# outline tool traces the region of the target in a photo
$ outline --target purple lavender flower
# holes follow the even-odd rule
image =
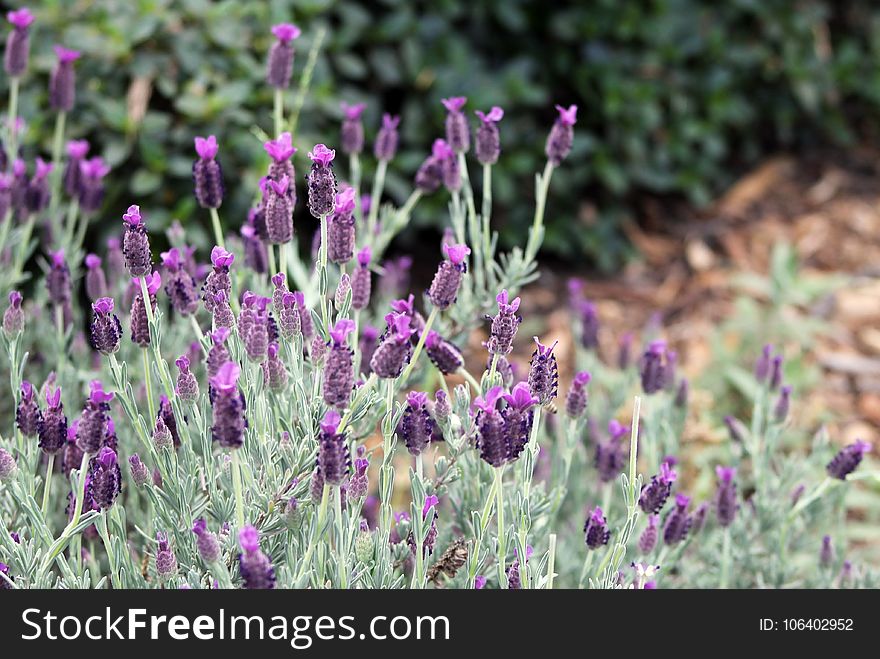
[[[72,198],[77,197],[80,192],[82,175],[80,165],[83,163],[90,148],[90,143],[86,140],[71,140],[66,145],[66,153],[68,158],[62,178],[64,190],[67,195]]]
[[[96,254],[89,254],[83,259],[87,269],[85,277],[86,288],[86,292],[90,300],[97,300],[107,295],[107,285],[105,275],[101,266],[103,261]]]
[[[646,513],[651,514],[655,514],[659,513],[671,493],[672,484],[677,478],[677,474],[666,461],[661,464],[659,475],[652,476],[650,483],[643,487],[638,503],[641,509]]]
[[[120,493],[122,480],[116,452],[107,446],[101,448],[97,456],[93,457],[90,461],[86,484],[86,501],[91,501],[93,506],[101,510],[107,510],[112,506]]]
[[[36,18],[27,7],[6,13],[7,20],[13,27],[7,39],[4,61],[4,68],[7,74],[11,78],[19,77],[26,71],[29,57],[29,27]]]
[[[717,518],[718,522],[721,527],[728,527],[734,521],[738,507],[736,496],[736,483],[733,481],[736,474],[736,469],[732,467],[716,466],[716,474],[719,480],[714,500]]]
[[[50,200],[51,194],[48,177],[54,168],[54,164],[45,162],[41,158],[37,158],[35,162],[35,171],[33,177],[28,181],[24,197],[24,203],[29,213],[39,213],[47,208]]]
[[[165,270],[165,284],[164,289],[173,309],[182,316],[187,316],[196,312],[199,305],[199,297],[195,280],[186,270],[178,248],[174,248],[161,254],[162,263]]]
[[[477,411],[475,420],[478,433],[477,444],[482,459],[493,467],[500,467],[507,462],[509,453],[504,418],[497,408],[497,402],[501,399],[503,392],[503,387],[493,387],[486,394],[475,399],[473,405]]]
[[[56,44],[54,48],[58,61],[51,75],[49,85],[49,102],[52,109],[59,112],[70,112],[73,108],[75,100],[76,86],[75,72],[73,64],[82,55],[77,51],[68,49]]]
[[[594,464],[603,483],[608,483],[615,479],[621,472],[624,466],[625,455],[623,442],[621,440],[629,430],[614,419],[608,424],[610,438],[607,442],[597,443]]]
[[[301,30],[293,24],[284,23],[272,26],[272,33],[277,39],[269,50],[266,79],[269,85],[278,89],[288,88],[293,68],[294,49],[291,42],[300,36]]]
[[[284,292],[281,297],[281,302],[280,309],[276,310],[278,317],[279,330],[281,337],[288,341],[301,332],[300,323],[300,316],[296,302],[296,295],[289,292]]]
[[[400,117],[384,113],[382,119],[382,125],[377,135],[374,147],[374,154],[377,160],[388,162],[392,160],[396,154],[399,140],[398,132],[398,128],[400,121]]]
[[[329,333],[331,338],[329,346],[329,353],[325,362],[323,382],[323,395],[325,403],[332,407],[343,409],[348,405],[354,385],[354,354],[347,341],[347,335],[355,329],[355,323],[348,319],[340,319]]]
[[[317,144],[308,154],[313,163],[308,178],[308,203],[311,214],[318,219],[330,214],[333,210],[337,187],[337,183],[332,164],[335,157],[335,150],[329,149],[323,144]]]
[[[269,336],[269,320],[267,308],[272,299],[246,293],[243,300],[238,327],[239,334],[245,346],[246,354],[251,361],[258,363],[264,362],[268,354]]]
[[[293,206],[295,202],[295,187],[292,183],[295,179],[295,170],[290,158],[298,151],[292,144],[292,135],[288,132],[283,132],[277,139],[264,142],[264,149],[272,161],[268,169],[267,178],[279,182],[284,175],[292,182],[287,192]]]
[[[452,413],[452,409],[449,397],[446,392],[439,388],[435,393],[434,409],[433,412],[435,418],[440,425],[444,425]]]
[[[475,151],[478,161],[484,165],[494,165],[498,160],[500,153],[500,138],[498,124],[504,115],[503,109],[498,106],[493,106],[488,114],[478,110],[474,112],[481,122],[476,134],[475,143]]]
[[[326,483],[338,486],[349,473],[351,462],[344,432],[337,432],[342,417],[335,411],[330,409],[324,416],[320,426],[320,433],[318,441],[318,448],[317,467]]]
[[[589,550],[595,550],[607,544],[610,538],[610,531],[607,526],[607,523],[601,508],[597,506],[591,513],[587,519],[584,527],[585,543]]]
[[[357,458],[354,463],[354,472],[350,479],[347,495],[349,502],[357,502],[367,495],[369,482],[367,474],[367,470],[369,466],[369,460],[364,458]]]
[[[275,574],[274,569],[268,557],[260,550],[259,541],[259,532],[252,526],[248,525],[239,532],[239,542],[243,552],[239,556],[239,567],[245,589],[275,589]]]
[[[76,437],[77,445],[83,453],[95,454],[106,444],[110,422],[109,411],[109,401],[113,399],[114,394],[104,391],[101,381],[94,380],[90,384],[90,395],[86,402],[78,424]]]
[[[72,296],[70,273],[63,249],[50,254],[51,260],[50,269],[46,276],[46,287],[49,294],[49,298],[53,305],[63,307],[69,304]]]
[[[453,245],[444,244],[443,248],[447,258],[441,263],[428,291],[428,296],[434,306],[441,310],[448,308],[455,302],[463,274],[467,272],[466,256],[471,253],[470,248],[463,244]]]
[[[150,479],[150,475],[148,470],[141,460],[138,454],[133,454],[129,459],[130,473],[133,481],[137,487],[143,487]]]
[[[0,483],[10,482],[16,474],[17,470],[17,465],[14,457],[9,452],[2,448],[0,448]]]
[[[156,571],[160,581],[166,581],[175,576],[178,570],[178,565],[176,557],[171,547],[166,533],[157,532],[157,541],[158,545],[155,560]]]
[[[24,314],[21,307],[23,297],[19,291],[12,290],[8,296],[9,305],[4,312],[3,319],[3,331],[10,339],[24,331]]]
[[[220,209],[224,194],[224,186],[222,170],[220,164],[215,160],[218,149],[218,144],[215,135],[210,135],[206,138],[197,136],[194,141],[198,158],[193,162],[192,172],[195,196],[200,206],[204,208]]]
[[[446,138],[451,148],[457,153],[466,153],[469,148],[469,140],[470,136],[468,122],[462,110],[467,101],[466,97],[453,97],[441,100],[447,111],[446,124]]]
[[[858,467],[862,460],[864,455],[871,450],[871,444],[862,440],[857,441],[841,449],[833,459],[826,465],[826,470],[829,476],[836,479],[843,480]]]
[[[554,342],[551,346],[545,346],[539,341],[537,336],[533,338],[537,346],[531,358],[528,381],[531,392],[537,398],[541,405],[547,404],[557,395],[558,379],[558,367],[556,358],[553,352],[558,342]]]
[[[327,238],[327,250],[328,258],[332,263],[343,264],[353,259],[355,246],[355,220],[354,216],[355,204],[355,190],[349,187],[337,194],[333,214],[328,217]]]
[[[296,308],[299,314],[300,326],[300,330],[305,338],[309,340],[315,336],[315,331],[313,319],[310,310],[306,307],[304,293],[296,291],[292,294],[295,296]]]
[[[832,539],[830,535],[825,535],[822,540],[822,544],[820,552],[820,565],[824,568],[829,568],[834,561],[835,555]]]
[[[410,294],[405,298],[392,300],[390,304],[393,312],[406,315],[410,320],[410,325],[414,331],[411,341],[415,344],[423,331],[425,327],[425,321],[423,316],[415,309],[414,302],[414,295]]]
[[[359,154],[363,150],[364,140],[364,131],[361,116],[366,106],[362,103],[353,105],[343,102],[341,107],[344,117],[341,129],[340,143],[343,153],[350,154]]]
[[[691,531],[695,534],[701,531],[704,527],[707,519],[710,506],[709,502],[703,501],[696,509],[693,515],[693,521]]]
[[[231,299],[231,288],[230,267],[235,259],[235,255],[219,246],[214,246],[211,253],[212,270],[207,277],[202,290],[202,298],[207,311],[213,313],[216,294],[222,291],[225,295],[227,300]]]
[[[152,268],[152,260],[149,241],[144,222],[138,205],[131,205],[123,216],[124,227],[123,246],[123,251],[126,266],[132,278],[148,276]]]
[[[196,547],[199,555],[206,565],[213,565],[221,560],[221,548],[216,534],[208,530],[206,522],[204,518],[198,518],[193,524],[192,531],[197,536]]]
[[[271,342],[268,348],[267,357],[266,361],[262,364],[265,386],[274,391],[282,391],[286,388],[288,380],[288,374],[286,366],[283,360],[278,356],[279,348],[277,343]]]
[[[114,307],[114,299],[107,297],[101,297],[92,304],[94,316],[90,329],[91,343],[95,349],[105,355],[109,355],[118,351],[120,347],[122,332],[121,324],[117,316],[113,313]]]
[[[263,198],[267,237],[269,242],[275,244],[281,244],[289,242],[293,236],[293,210],[294,206],[290,191],[293,187],[288,176],[284,175],[278,180],[264,179]]]
[[[502,290],[496,297],[499,310],[495,317],[487,317],[491,322],[490,338],[487,343],[487,350],[492,354],[507,355],[513,350],[513,341],[519,325],[523,318],[516,313],[520,305],[520,297],[516,297],[510,302],[507,290]]]
[[[439,156],[439,164],[443,183],[447,190],[454,193],[460,191],[462,186],[462,181],[459,163],[452,148],[444,140],[439,140],[435,145],[434,154]]]
[[[504,429],[507,446],[507,461],[512,462],[518,459],[530,438],[533,425],[534,408],[540,400],[531,394],[529,385],[524,382],[520,382],[516,385],[511,393],[502,396],[508,405],[501,412],[504,422]]]
[[[130,322],[131,338],[133,342],[143,348],[150,345],[150,337],[148,317],[146,305],[139,287],[132,303],[130,315]],[[147,292],[149,297],[148,301],[155,313],[157,304],[155,295],[161,285],[161,276],[157,271],[145,277]],[[137,280],[133,280],[136,286]]]
[[[673,403],[676,408],[683,410],[687,408],[689,393],[689,382],[687,378],[682,378],[679,384]]]
[[[358,345],[358,349],[361,355],[361,370],[368,375],[372,372],[371,361],[378,344],[377,342],[379,335],[378,329],[370,325],[366,325],[361,329]]]
[[[437,191],[443,183],[443,175],[442,162],[447,156],[449,152],[449,147],[445,140],[440,139],[436,139],[433,144],[431,153],[422,163],[416,173],[415,178],[415,186],[424,194],[430,194]]]
[[[566,109],[559,105],[555,105],[559,115],[549,133],[545,150],[549,162],[554,166],[559,166],[571,151],[573,140],[573,127],[576,122],[578,106],[572,105]]]
[[[666,342],[662,340],[655,340],[650,343],[642,358],[640,375],[643,392],[648,395],[656,393],[664,388],[667,381],[668,371],[668,354]]]
[[[364,310],[369,304],[371,293],[371,273],[369,267],[372,254],[370,247],[366,246],[357,253],[357,266],[354,271],[351,282],[352,294],[352,308],[356,310]]]
[[[166,395],[162,393],[159,400],[159,408],[157,414],[157,421],[160,419],[166,427],[171,437],[174,448],[179,448],[181,444],[176,418],[170,401]]]
[[[100,157],[96,157],[80,162],[79,167],[81,173],[78,194],[79,205],[84,214],[90,214],[97,213],[102,207],[105,191],[104,179],[110,171],[109,165]]]
[[[782,382],[783,358],[781,355],[776,355],[771,362],[771,370],[768,387],[770,391],[776,391],[780,386]]]
[[[219,443],[223,448],[234,449],[238,448],[244,443],[244,434],[247,424],[245,416],[245,401],[244,396],[238,386],[238,379],[240,375],[240,368],[232,362],[227,361],[219,369],[210,381],[213,393],[212,436],[213,441]]]
[[[63,450],[61,470],[65,477],[69,477],[72,470],[79,469],[84,454],[77,444],[77,439],[79,420],[77,419],[68,424],[67,436],[67,440]]]
[[[425,344],[425,350],[428,357],[441,373],[448,375],[456,372],[462,367],[464,360],[460,350],[453,344],[443,338],[440,334],[432,330],[428,332]]]
[[[566,413],[570,418],[575,419],[580,418],[584,413],[586,409],[588,400],[588,395],[586,387],[591,380],[591,373],[584,371],[577,373],[574,377],[570,388],[566,397]]]
[[[194,402],[198,399],[199,391],[199,387],[198,382],[195,376],[190,370],[190,360],[186,355],[176,358],[175,363],[179,370],[179,373],[176,380],[175,392],[183,402]]]
[[[16,425],[24,437],[35,437],[39,434],[39,430],[42,419],[42,413],[36,401],[35,390],[30,381],[24,380],[21,384],[21,397],[18,405],[16,409]]]
[[[422,453],[427,447],[436,429],[436,423],[430,414],[427,403],[429,398],[426,393],[413,391],[408,394],[404,412],[395,430],[406,446],[410,454],[416,456]]]
[[[264,274],[268,272],[268,253],[264,242],[260,238],[251,220],[240,229],[244,249],[244,259],[245,265],[258,274]],[[250,216],[253,217],[258,211],[251,209]]]
[[[675,509],[669,513],[664,524],[663,535],[664,542],[668,545],[672,546],[681,542],[685,539],[689,532],[693,523],[693,519],[688,511],[688,507],[690,503],[690,497],[683,494],[677,494],[675,502]]]
[[[756,380],[760,383],[765,383],[770,374],[771,364],[771,354],[773,350],[772,344],[768,344],[763,347],[762,352],[755,364],[754,373]]]
[[[642,554],[647,554],[651,553],[657,544],[658,536],[659,515],[653,514],[648,516],[648,525],[639,537],[638,546]]]
[[[412,348],[410,340],[416,330],[410,329],[410,318],[403,314],[388,314],[385,318],[389,330],[376,349],[370,361],[370,366],[372,370],[379,378],[388,379],[396,378],[402,373],[403,369],[408,362],[412,354]]]
[[[67,418],[64,414],[61,398],[61,387],[46,395],[47,409],[41,417],[38,425],[39,447],[47,455],[55,454],[63,448],[66,442],[67,432]]]
[[[747,431],[741,422],[733,416],[728,415],[724,417],[725,426],[727,427],[730,440],[741,445],[745,439],[745,435]]]
[[[483,589],[487,582],[487,578],[482,575],[476,575],[474,579],[474,589]]]
[[[781,388],[779,397],[774,408],[774,416],[777,423],[782,423],[787,419],[790,408],[792,387],[787,385]]]

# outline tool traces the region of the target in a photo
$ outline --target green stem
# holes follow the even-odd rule
[[[225,249],[225,245],[224,241],[222,228],[218,212],[216,208],[210,208],[209,210],[212,222],[213,233],[214,233],[215,244]]]
[[[52,148],[52,160],[53,168],[51,174],[51,187],[50,208],[49,212],[51,225],[53,228],[53,242],[57,243],[61,238],[61,233],[58,223],[57,212],[60,202],[61,162],[66,119],[66,113],[62,111],[57,114],[56,118]]]
[[[498,544],[497,546],[499,585],[503,585],[506,575],[505,571],[506,551],[506,531],[504,521],[503,480],[504,465],[495,468],[495,488],[497,515],[498,537]]]
[[[320,218],[321,241],[319,253],[319,293],[321,305],[322,317],[325,332],[329,331],[329,306],[327,298],[327,279],[328,247],[327,243],[328,239],[328,228],[327,215],[322,215]]]
[[[245,524],[241,470],[240,459],[238,450],[232,450],[232,462],[231,466],[232,470],[233,485],[235,500],[235,509],[237,526],[240,529],[244,528]]]
[[[141,350],[144,375],[144,385],[146,392],[148,407],[149,419],[149,423],[154,423],[156,419],[156,410],[155,401],[153,396],[149,360],[147,350],[143,349]]]
[[[274,123],[274,137],[277,139],[283,131],[283,90],[280,88],[275,88],[274,93],[274,109],[273,113]]]
[[[408,377],[412,371],[419,356],[424,346],[427,336],[439,313],[439,309],[435,306],[429,315],[409,363],[398,380],[404,387]]]
[[[579,588],[586,587],[585,581],[588,574],[592,565],[594,554],[595,556],[595,551],[587,548],[587,554],[584,561],[581,573],[579,578],[578,585]]]
[[[42,501],[41,511],[45,520],[48,510],[48,504],[50,495],[55,459],[55,453],[49,454],[46,472],[46,479],[44,485],[44,489]]]
[[[339,587],[343,589],[348,589],[348,567],[347,552],[345,546],[345,525],[341,506],[342,496],[340,487],[336,487],[332,494],[334,499],[334,512],[337,523],[337,540],[336,545]]]
[[[376,172],[373,181],[369,214],[368,213],[367,233],[365,242],[371,245],[375,236],[378,213],[386,175],[388,162],[381,159],[378,163]]]
[[[722,589],[727,589],[729,586],[729,581],[731,562],[731,532],[729,526],[724,529],[720,579],[719,588]]]
[[[549,536],[549,546],[548,557],[547,574],[546,589],[551,590],[553,589],[555,574],[555,558],[557,537],[555,533],[551,533]]]
[[[328,506],[330,489],[330,485],[325,483],[323,487],[321,501],[319,506],[317,522],[315,532],[310,535],[309,543],[301,564],[297,580],[301,579],[305,573],[311,566],[311,558],[317,544],[317,539],[320,535],[326,517]]]
[[[548,161],[542,175],[540,175],[536,184],[536,205],[532,228],[531,229],[525,252],[526,260],[531,262],[537,254],[538,249],[543,236],[543,222],[550,180],[551,179],[554,167],[552,163]]]
[[[279,244],[279,272],[282,273],[287,277],[287,257],[287,244]]]

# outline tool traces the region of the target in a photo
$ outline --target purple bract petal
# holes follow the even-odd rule
[[[218,151],[219,146],[214,135],[210,135],[206,138],[202,137],[195,137],[195,148],[198,156],[203,160],[210,160],[214,159]]]
[[[313,162],[318,163],[325,167],[335,158],[336,151],[328,148],[323,144],[320,143],[315,145],[313,149],[308,154],[308,156]]]

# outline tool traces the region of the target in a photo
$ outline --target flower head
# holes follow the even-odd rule
[[[288,160],[296,152],[296,148],[292,144],[292,138],[290,132],[284,132],[275,140],[270,140],[264,143],[264,148],[268,155],[277,163],[281,163]]]
[[[272,34],[281,42],[289,42],[299,37],[301,33],[300,28],[293,24],[287,23],[275,24],[271,29]]]
[[[60,45],[54,45],[53,49],[60,63],[70,63],[75,61],[81,57],[81,53],[78,51],[70,49]]]
[[[215,136],[210,134],[207,138],[198,136],[194,138],[195,149],[200,159],[207,160],[211,160],[215,158],[219,147]]]
[[[34,22],[36,17],[33,14],[27,7],[16,10],[10,11],[6,15],[9,23],[19,29],[26,29]]]
[[[311,151],[309,151],[308,156],[314,163],[319,164],[324,167],[327,167],[334,159],[336,154],[335,150],[327,148],[324,144],[319,143],[315,145]]]
[[[563,124],[567,126],[574,126],[577,119],[577,112],[578,108],[577,105],[570,105],[567,109],[559,105],[555,106],[559,114],[558,120]]]

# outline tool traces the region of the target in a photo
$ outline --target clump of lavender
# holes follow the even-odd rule
[[[366,246],[357,253],[357,265],[352,275],[351,283],[352,297],[352,308],[359,311],[367,308],[369,304],[371,295],[371,273],[369,267],[372,254],[370,247]]]
[[[607,544],[610,538],[610,534],[604,514],[601,508],[597,506],[590,514],[586,521],[584,528],[585,544],[589,550],[595,550]]]
[[[197,311],[199,304],[199,297],[195,280],[186,269],[178,248],[172,248],[170,251],[160,253],[165,274],[164,280],[165,284],[164,289],[173,309],[183,316],[191,315]]]
[[[511,393],[502,395],[507,405],[502,411],[507,448],[507,461],[514,461],[518,459],[525,448],[530,438],[534,421],[534,406],[540,403],[539,399],[532,394],[528,384],[521,382],[516,385]]]
[[[317,144],[308,154],[313,163],[308,176],[308,203],[311,214],[319,219],[330,214],[333,210],[337,189],[337,183],[332,164],[335,157],[335,150],[329,149],[323,144]]]
[[[337,412],[330,410],[324,416],[320,424],[320,433],[318,443],[317,469],[324,483],[332,485],[340,485],[348,474],[350,469],[351,459],[346,442],[345,433],[337,431],[342,417]]]
[[[382,125],[377,135],[374,145],[374,156],[379,161],[390,162],[396,154],[399,140],[398,129],[400,121],[400,117],[384,113],[382,119]]]
[[[266,80],[269,85],[278,89],[288,88],[293,68],[294,49],[292,41],[300,36],[301,30],[295,25],[287,23],[272,26],[272,33],[276,38],[269,52],[267,66]]]
[[[430,330],[425,341],[425,350],[427,355],[431,361],[442,374],[447,375],[457,372],[464,365],[464,359],[459,349],[453,344],[442,337],[438,332]]]
[[[25,323],[24,320],[24,313],[21,306],[23,298],[20,292],[14,290],[9,293],[8,297],[9,305],[4,312],[2,322],[3,330],[7,337],[12,338],[23,332]]]
[[[242,551],[239,555],[239,568],[245,589],[274,589],[276,580],[275,571],[269,559],[261,550],[259,544],[259,532],[252,526],[248,525],[239,531],[239,541]]]
[[[588,401],[587,386],[591,379],[591,373],[582,371],[575,374],[566,397],[566,414],[573,419],[581,418],[586,410]]]
[[[659,474],[652,476],[650,483],[643,487],[638,504],[645,513],[657,515],[663,507],[671,493],[672,485],[677,478],[677,474],[665,460],[661,465]]]
[[[545,151],[548,161],[554,166],[559,166],[570,153],[573,142],[573,130],[577,117],[577,105],[571,105],[567,109],[557,104],[556,108],[559,114],[548,136]]]
[[[217,209],[221,206],[224,194],[224,186],[222,170],[220,164],[215,160],[219,147],[215,136],[211,135],[206,138],[202,137],[195,137],[195,148],[198,158],[193,162],[192,172],[195,196],[201,208]]]
[[[718,478],[718,486],[715,495],[714,503],[718,522],[721,527],[727,527],[731,525],[735,519],[738,506],[736,496],[736,483],[733,481],[736,474],[736,469],[732,467],[716,466],[716,474]]]
[[[473,405],[477,411],[475,420],[478,433],[477,444],[482,459],[493,467],[500,467],[509,461],[509,447],[504,418],[497,408],[497,404],[502,397],[503,391],[502,387],[493,387],[486,394],[475,399]]]
[[[687,536],[693,523],[693,518],[688,511],[688,507],[690,503],[690,497],[683,494],[677,494],[675,501],[675,507],[668,515],[664,524],[663,535],[664,542],[668,545],[672,546],[681,543]]]
[[[487,317],[491,322],[490,338],[487,343],[487,349],[492,354],[507,355],[513,350],[513,341],[522,318],[516,313],[520,305],[520,298],[516,297],[510,302],[507,290],[502,290],[496,297],[499,309],[497,314],[493,317]]]
[[[121,324],[118,318],[114,313],[114,302],[112,298],[102,297],[95,301],[92,305],[94,317],[90,327],[91,344],[95,349],[103,354],[108,355],[115,353],[120,349],[122,330]]]
[[[475,151],[478,161],[484,165],[492,165],[496,164],[500,155],[500,137],[498,125],[504,115],[503,109],[498,106],[493,106],[488,114],[478,110],[474,112],[481,121],[476,134],[475,143]]]
[[[239,447],[243,444],[246,425],[244,396],[238,385],[238,380],[241,372],[239,367],[233,363],[228,361],[218,368],[218,372],[210,380],[213,392],[211,433],[213,441],[225,448],[234,449]]]
[[[367,105],[361,103],[350,105],[344,102],[341,105],[344,118],[341,129],[340,140],[341,150],[346,154],[358,154],[362,152],[364,144],[364,131],[361,116]]]
[[[149,317],[146,304],[149,303],[154,312],[157,305],[156,294],[161,286],[161,276],[157,271],[144,278],[149,299],[146,303],[139,287],[133,298],[130,315],[130,329],[132,342],[143,348],[150,345]],[[137,279],[132,283],[137,284]]]
[[[411,455],[418,456],[427,448],[436,429],[436,423],[428,409],[428,397],[426,393],[413,391],[408,394],[403,414],[398,424],[396,431],[406,446]]]
[[[131,205],[123,216],[124,227],[123,244],[123,252],[125,259],[125,265],[131,277],[135,278],[149,275],[152,270],[152,260],[149,241],[144,221],[141,215],[139,206]]]
[[[36,437],[39,432],[40,425],[42,421],[42,413],[36,400],[36,391],[31,383],[26,380],[22,382],[20,387],[21,395],[16,411],[16,425],[23,436],[28,437]]]
[[[64,447],[67,435],[68,421],[63,409],[63,404],[61,400],[61,391],[60,386],[51,393],[47,392],[46,398],[47,408],[40,418],[38,425],[39,447],[46,455],[53,455],[57,453]]]
[[[4,61],[4,68],[9,78],[16,78],[20,76],[26,71],[29,57],[29,27],[36,18],[28,8],[22,8],[7,13],[7,20],[14,27],[7,39]]]
[[[88,454],[94,454],[107,444],[108,430],[111,422],[109,414],[109,403],[115,395],[104,391],[100,381],[92,381],[90,385],[90,395],[86,402],[78,424],[76,437],[77,445],[82,452]]]
[[[648,395],[656,393],[664,389],[668,380],[668,354],[666,342],[662,340],[655,340],[650,343],[642,357],[640,377],[643,391]]]
[[[370,361],[371,370],[380,378],[389,379],[398,378],[413,354],[410,340],[415,332],[410,326],[410,318],[404,314],[388,314],[385,318],[388,327],[388,331],[377,347]]]
[[[537,346],[531,358],[528,384],[532,394],[537,398],[541,405],[545,405],[556,397],[558,385],[558,367],[556,358],[553,352],[558,341],[549,346],[544,346],[537,337],[533,337]]]
[[[446,140],[454,152],[459,153],[467,153],[470,143],[470,134],[467,120],[462,110],[467,101],[467,97],[450,97],[452,98],[443,99],[442,102],[447,111],[446,124]]]
[[[862,440],[857,441],[841,449],[833,459],[827,464],[826,469],[829,476],[836,479],[843,480],[859,466],[865,454],[871,450],[871,444]]]
[[[121,492],[122,480],[116,452],[107,446],[101,448],[99,454],[90,460],[86,484],[86,500],[92,502],[93,506],[100,510],[106,510],[112,507]]]
[[[349,347],[347,337],[355,328],[354,322],[348,319],[340,319],[330,331],[329,353],[325,361],[323,383],[323,394],[324,400],[329,406],[343,409],[348,405],[354,385],[354,351]]]
[[[466,258],[471,252],[470,248],[463,244],[453,245],[444,244],[443,248],[447,258],[441,262],[428,291],[428,297],[436,308],[442,310],[446,309],[455,302],[461,282],[463,274],[467,272]]]
[[[354,216],[355,204],[355,188],[347,188],[336,196],[335,208],[332,215],[328,218],[327,235],[327,250],[328,258],[332,263],[343,264],[353,259],[355,246],[355,220]]]
[[[56,44],[54,48],[58,61],[51,75],[49,85],[49,103],[51,108],[59,112],[70,112],[73,108],[75,102],[76,84],[74,62],[82,56],[78,51],[72,50]]]
[[[230,268],[235,259],[235,255],[219,246],[212,247],[211,256],[212,270],[208,275],[203,286],[202,297],[206,310],[213,313],[217,294],[221,292],[225,294],[225,300],[231,299],[231,287]]]

